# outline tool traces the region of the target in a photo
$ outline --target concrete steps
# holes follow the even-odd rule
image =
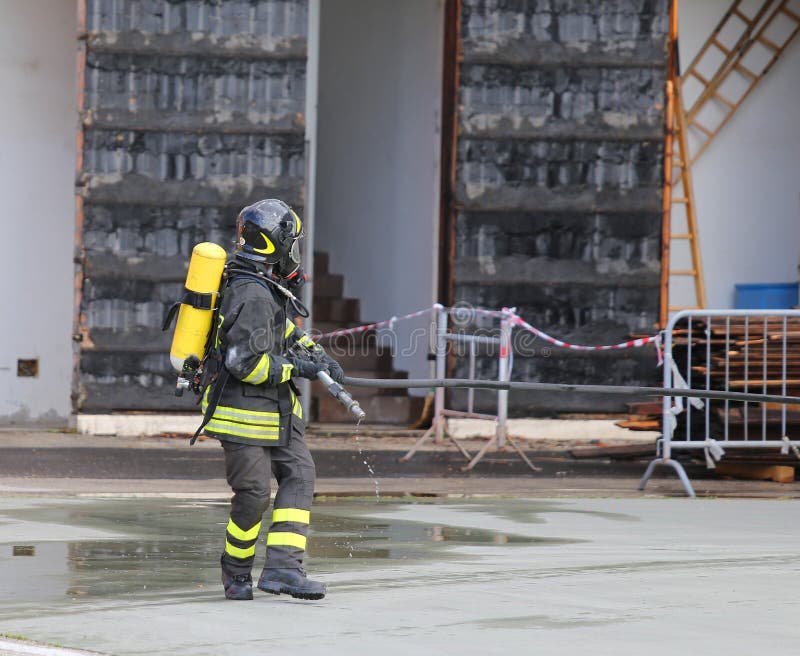
[[[314,252],[314,299],[313,303],[314,321],[312,334],[322,334],[345,328],[355,327],[367,323],[361,320],[360,299],[344,298],[344,276],[330,272],[330,255],[320,252]],[[408,378],[407,372],[395,371],[391,354],[386,349],[378,350],[373,329],[330,340],[322,340],[321,344],[343,367],[347,375],[362,378]],[[351,392],[367,414],[367,421],[374,424],[393,425],[407,425],[418,420],[424,401],[419,397],[410,397],[405,390],[385,390],[370,388],[353,388]],[[315,422],[352,424],[353,420],[346,410],[319,385],[312,385],[311,420]]]
[[[313,312],[315,316],[322,317],[327,321],[338,323],[340,324],[358,322],[360,317],[360,302],[358,299],[338,298],[323,298],[315,297],[313,303]]]
[[[339,298],[343,297],[343,289],[344,281],[343,276],[335,274],[326,273],[321,275],[315,273],[314,280],[314,292],[315,298]]]

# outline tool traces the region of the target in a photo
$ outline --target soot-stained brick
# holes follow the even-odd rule
[[[197,180],[217,176],[279,177],[296,178],[303,176],[304,154],[302,137],[271,135],[156,133],[148,131],[118,130],[86,130],[84,141],[84,174],[115,174],[119,176],[139,174],[158,180]]]
[[[461,183],[491,187],[502,187],[521,184],[545,188],[585,188],[598,192],[608,188],[622,191],[639,187],[652,187],[655,194],[659,193],[662,176],[662,144],[658,142],[572,141],[552,140],[470,139],[465,137],[459,140],[457,177]]]
[[[307,32],[308,10],[308,0],[101,0],[87,3],[87,26],[91,31],[126,32],[139,32],[147,34],[172,34],[182,32],[192,32],[207,33],[217,37],[246,35],[283,37],[287,35],[300,35],[305,37]]]
[[[572,384],[629,386],[627,385],[658,385],[661,373],[653,346],[646,346],[632,351],[583,353],[548,346],[540,341],[529,348],[536,354],[527,358],[515,356],[512,380],[548,383],[564,383],[566,379]],[[609,394],[605,395],[558,392],[511,391],[509,395],[509,416],[552,416],[568,412],[594,412],[599,405],[609,412],[625,412],[632,397]],[[482,357],[476,361],[476,377],[497,380],[497,359]],[[496,393],[477,391],[475,398],[476,411],[494,413],[497,407]],[[454,407],[466,407],[466,391],[453,390],[448,405]],[[462,358],[455,361],[453,376],[468,377],[468,361]]]
[[[111,110],[129,110],[142,120],[154,111],[163,118],[167,112],[205,113],[206,121],[224,122],[237,114],[247,117],[254,123],[268,123],[284,116],[292,117],[303,112],[305,97],[305,62],[301,60],[253,60],[212,57],[200,58],[187,56],[173,57],[145,54],[118,54],[90,52],[87,57],[86,92],[91,99],[94,120],[103,119],[105,112]],[[303,125],[289,123],[284,129],[292,127],[302,135]]]
[[[467,62],[498,61],[517,66],[529,66],[532,61],[539,66],[613,65],[618,66],[657,65],[663,56],[664,40],[668,30],[667,8],[669,0],[610,0],[602,2],[591,0],[463,0],[462,5],[462,34],[464,55]]]
[[[618,69],[598,67],[546,69],[524,69],[506,66],[464,65],[461,70],[460,85],[460,101],[465,109],[460,116],[460,132],[466,136],[510,135],[535,139],[544,136],[569,139],[578,136],[603,138],[634,139],[657,138],[663,133],[662,114],[664,95],[665,73],[663,69],[641,68]]]
[[[131,205],[126,206],[90,205],[85,212],[83,240],[84,250],[93,253],[103,253],[121,257],[155,255],[161,256],[190,255],[193,246],[202,241],[213,241],[226,247],[233,244],[232,229],[240,207],[236,205],[228,208],[212,207],[182,207],[176,208],[146,207]]]
[[[454,239],[455,259],[452,273],[455,301],[487,308],[514,307],[529,322],[561,339],[588,346],[626,341],[632,332],[653,332],[659,304],[660,238],[668,0],[463,0],[461,19],[462,58],[458,96]],[[611,354],[566,352],[556,359],[518,358],[514,375],[523,379],[570,383],[616,381],[623,385],[654,381],[653,373],[639,354],[617,351]],[[511,394],[512,412],[538,411],[619,410],[625,406],[619,397],[581,397]],[[483,373],[493,376],[491,361],[483,359]]]
[[[87,3],[86,61],[82,104],[83,154],[77,190],[83,201],[82,247],[77,254],[82,265],[83,281],[80,312],[82,340],[78,386],[73,392],[77,411],[100,412],[118,409],[187,409],[186,402],[171,395],[175,374],[168,359],[168,335],[159,331],[165,311],[181,293],[193,245],[212,240],[230,251],[236,214],[242,206],[269,195],[284,198],[302,212],[304,175],[304,112],[308,0],[93,0]]]
[[[556,259],[579,259],[584,260],[617,259],[624,248],[636,250],[641,258],[658,263],[660,255],[658,251],[661,227],[661,214],[620,214],[520,213],[458,212],[456,226],[456,257],[508,256],[549,257]],[[651,245],[646,254],[642,252],[643,244]]]
[[[458,303],[487,308],[516,307],[519,315],[538,328],[552,332],[553,337],[568,341],[573,340],[586,345],[615,343],[626,340],[631,331],[653,331],[652,318],[658,307],[658,279],[653,279],[650,286],[623,286],[605,283],[600,276],[594,284],[572,284],[569,280],[560,284],[556,281],[546,282],[531,281],[530,284],[499,282],[491,285],[456,284],[456,298]]]

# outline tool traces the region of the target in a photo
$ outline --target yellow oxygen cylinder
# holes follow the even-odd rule
[[[218,300],[218,293],[226,260],[226,251],[220,246],[211,242],[205,242],[195,245],[189,265],[185,286],[188,291],[213,295],[212,309],[201,309],[185,303],[181,303],[170,351],[170,362],[177,371],[181,371],[185,359],[192,354],[202,360],[211,325],[214,309]]]

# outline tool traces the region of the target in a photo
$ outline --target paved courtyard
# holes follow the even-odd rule
[[[217,565],[228,505],[220,499],[0,498],[0,632],[45,644],[123,655],[283,653],[322,654],[609,654],[796,654],[800,648],[798,581],[800,577],[798,501],[781,500],[621,498],[416,500],[366,498],[316,504],[312,517],[309,571],[329,584],[329,596],[315,603],[257,593],[253,602],[228,602],[222,597]]]

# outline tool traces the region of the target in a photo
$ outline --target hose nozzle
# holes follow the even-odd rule
[[[366,417],[366,413],[362,409],[359,404],[340,384],[333,380],[327,372],[322,371],[317,374],[317,378],[325,385],[331,395],[335,398],[356,418],[357,423],[361,423]]]
[[[360,406],[357,401],[353,400],[352,404],[347,408],[350,413],[353,414],[359,424],[366,418],[366,414]]]

